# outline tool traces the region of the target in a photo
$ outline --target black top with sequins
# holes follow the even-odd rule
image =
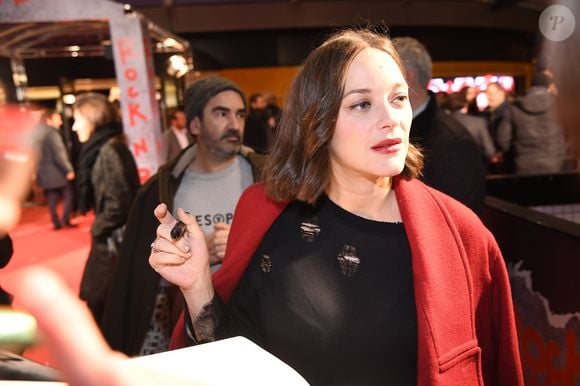
[[[379,222],[365,219],[343,210],[324,195],[315,207],[301,203],[290,204],[269,229],[242,278],[229,304],[229,317],[234,320],[237,332],[251,339],[293,367],[313,385],[415,385],[417,362],[417,326],[410,250],[403,224]]]

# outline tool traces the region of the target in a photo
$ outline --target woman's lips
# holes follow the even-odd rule
[[[382,154],[386,154],[395,153],[399,151],[402,147],[402,140],[399,138],[392,139],[388,139],[380,142],[371,147],[372,150]]]

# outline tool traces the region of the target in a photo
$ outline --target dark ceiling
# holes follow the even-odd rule
[[[295,65],[300,63],[311,49],[317,45],[327,34],[338,27],[360,24],[375,24],[388,26],[392,36],[411,35],[423,41],[431,52],[435,60],[491,60],[530,61],[536,56],[538,45],[538,18],[542,9],[549,5],[549,0],[384,0],[378,1],[358,0],[148,0],[127,0],[131,5],[160,26],[181,36],[189,41],[193,51],[196,68],[201,70],[240,67]]]
[[[120,3],[127,2],[161,26],[176,33],[212,32],[225,31],[293,29],[327,27],[333,25],[350,25],[357,19],[368,20],[373,23],[384,22],[390,26],[402,25],[407,26],[453,26],[525,29],[529,31],[537,29],[539,12],[550,4],[550,0],[362,0],[172,0],[127,0]]]
[[[388,26],[391,36],[411,35],[423,41],[436,61],[506,61],[529,62],[535,58],[539,49],[538,18],[542,9],[549,5],[549,0],[384,0],[380,1],[360,0],[148,0],[127,0],[133,7],[161,28],[190,42],[196,70],[216,70],[227,68],[298,65],[313,47],[319,44],[334,28],[356,24],[374,24]],[[76,76],[107,77],[114,73],[112,60],[106,56],[100,58],[77,60],[55,58],[41,63],[30,58],[26,63],[30,84],[53,84],[63,73]]]

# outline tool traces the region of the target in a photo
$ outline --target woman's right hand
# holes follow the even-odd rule
[[[190,312],[194,316],[208,302],[212,299],[214,294],[209,263],[209,255],[205,236],[194,217],[180,208],[177,211],[177,218],[186,225],[186,231],[182,237],[176,240],[171,238],[170,232],[177,222],[168,210],[166,204],[159,204],[154,212],[160,223],[157,229],[157,236],[151,246],[151,253],[149,257],[149,262],[153,269],[157,272],[166,280],[179,287],[183,293]]]

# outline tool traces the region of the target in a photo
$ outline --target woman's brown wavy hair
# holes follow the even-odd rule
[[[333,35],[309,55],[294,80],[290,90],[270,156],[266,161],[263,176],[267,195],[275,201],[297,200],[313,203],[326,190],[330,176],[329,144],[333,136],[340,106],[343,98],[346,73],[350,64],[358,53],[367,48],[374,48],[384,51],[392,57],[404,74],[404,70],[400,58],[388,37],[367,29],[358,30],[350,29]],[[423,166],[423,156],[417,148],[410,144],[402,176],[408,179],[416,177],[420,174]]]

